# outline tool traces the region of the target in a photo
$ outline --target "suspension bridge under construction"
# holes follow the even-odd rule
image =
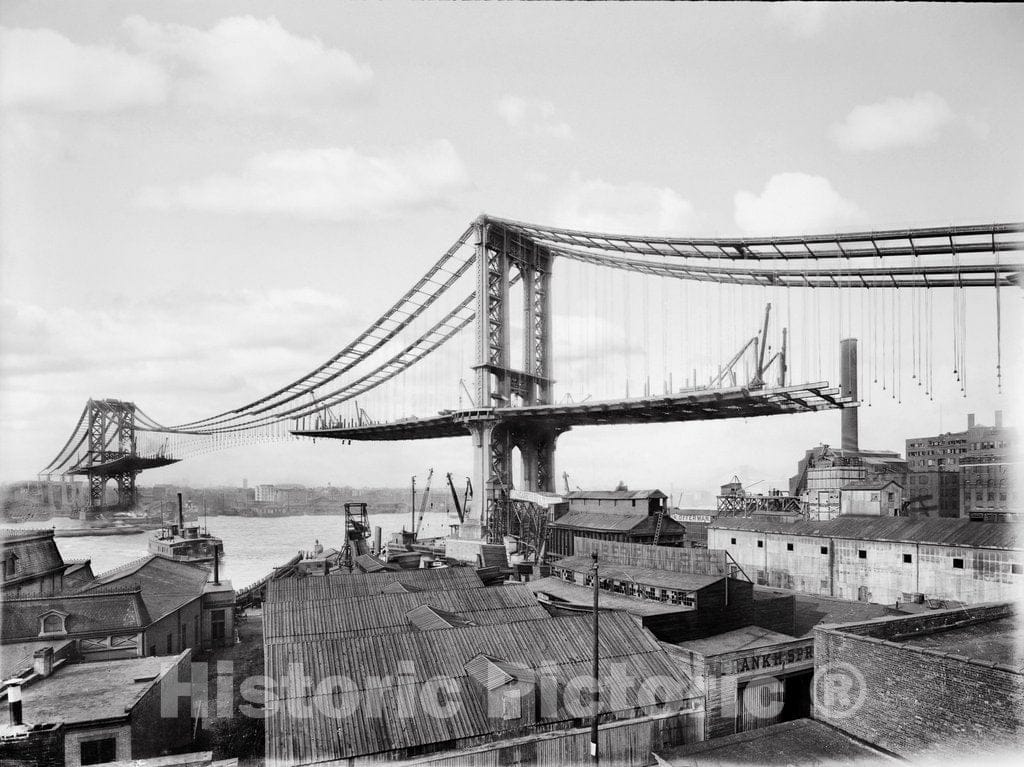
[[[932,396],[944,377],[966,395],[968,384],[968,316],[978,318],[975,296],[983,293],[984,321],[995,341],[982,352],[998,388],[1003,385],[1003,314],[1019,308],[1021,278],[1024,223],[1013,223],[761,238],[669,238],[583,232],[481,215],[402,296],[334,356],[281,388],[214,415],[169,427],[153,419],[130,401],[90,399],[67,441],[39,476],[86,475],[94,508],[103,505],[105,484],[117,481],[119,506],[131,505],[138,473],[211,450],[282,439],[399,440],[470,436],[473,444],[473,484],[482,498],[472,516],[493,540],[509,530],[508,502],[516,473],[520,490],[554,491],[556,441],[567,430],[588,425],[694,421],[855,408],[866,397]],[[861,339],[865,354],[842,385],[833,385],[840,365],[849,363],[851,338]]]

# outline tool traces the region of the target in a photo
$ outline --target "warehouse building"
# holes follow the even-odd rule
[[[808,593],[883,604],[930,599],[953,599],[969,604],[1018,597],[1024,584],[1024,551],[1016,530],[1010,525],[991,525],[965,520],[843,516],[827,522],[773,523],[739,519],[718,520],[709,529],[709,547],[724,550],[755,583]]]
[[[434,756],[467,764],[586,759],[590,710],[591,616],[551,618],[523,585],[485,587],[470,567],[433,570],[341,574],[271,582],[265,605],[266,710],[266,757],[269,765],[295,765],[337,760],[364,762]],[[633,761],[639,753],[646,759],[653,748],[701,738],[703,697],[655,639],[624,614],[602,617],[599,646],[602,704],[599,721],[605,758]],[[302,669],[302,684],[289,684],[297,669]]]

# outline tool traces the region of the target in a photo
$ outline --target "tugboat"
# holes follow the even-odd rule
[[[222,540],[209,534],[207,530],[199,526],[198,522],[185,525],[182,503],[182,495],[178,493],[178,523],[163,528],[149,540],[148,547],[149,552],[158,556],[176,561],[192,563],[202,563],[213,562],[215,557],[223,557],[224,553]]]

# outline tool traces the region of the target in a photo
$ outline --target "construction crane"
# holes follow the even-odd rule
[[[430,485],[434,468],[430,468],[428,474],[422,496],[418,519],[414,533],[417,538],[418,538],[419,533],[427,506],[430,492]]]
[[[452,475],[449,471],[446,475],[455,507],[460,523],[464,522],[464,507],[460,504],[460,500],[452,478]]]
[[[569,476],[567,472],[563,472],[563,478],[565,486],[566,494],[572,493],[569,482]],[[582,487],[577,486],[577,491],[582,491]]]

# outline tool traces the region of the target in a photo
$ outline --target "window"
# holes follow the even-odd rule
[[[731,545],[735,545],[737,543],[737,539],[734,537],[730,539]]]
[[[1024,574],[1024,565],[1015,563],[1011,564],[1011,574]]]
[[[173,637],[171,633],[168,633],[166,639],[166,653],[171,655],[173,646]]]
[[[858,557],[861,559],[865,559],[867,558],[867,554],[866,550],[858,550]]]
[[[764,546],[764,541],[762,540],[758,540],[757,543],[757,547],[759,548],[763,548]]]
[[[828,548],[827,546],[824,546],[820,547],[820,552],[823,556],[828,554]]]
[[[51,613],[42,617],[40,631],[40,635],[53,634],[66,634],[65,616],[55,613]]]
[[[787,543],[787,551],[793,551],[794,549],[794,544],[792,543]]]
[[[964,562],[962,558],[954,558],[952,565],[954,569],[964,569]]]
[[[82,765],[98,764],[115,761],[116,757],[116,738],[112,737],[86,741],[80,743],[80,761]]]
[[[17,555],[9,552],[3,560],[3,578],[6,579],[15,575],[17,571]]]
[[[912,555],[910,554],[903,554],[903,562],[907,564],[913,563],[912,562]]]

